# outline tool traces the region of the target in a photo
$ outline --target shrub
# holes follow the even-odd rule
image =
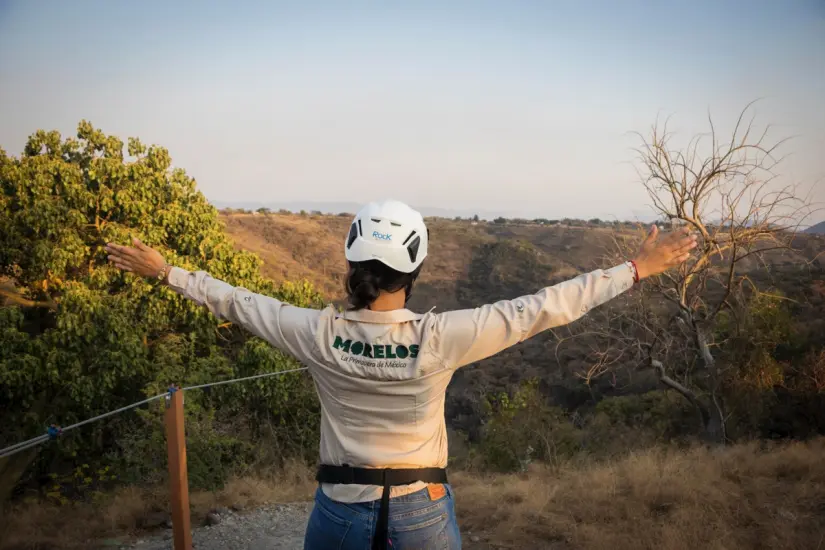
[[[547,405],[539,391],[537,380],[533,379],[521,384],[511,396],[503,392],[486,399],[487,418],[479,448],[481,464],[487,469],[506,472],[524,471],[533,460],[539,460],[556,463],[573,455],[579,448],[579,436],[576,429],[561,409]]]

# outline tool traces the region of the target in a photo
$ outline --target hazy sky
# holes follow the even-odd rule
[[[776,137],[798,136],[787,149],[794,154],[782,173],[812,188],[817,201],[825,200],[825,0],[662,1],[491,1],[329,2],[0,1],[0,146],[18,155],[28,135],[40,127],[73,134],[84,117],[106,132],[165,146],[212,201],[364,201],[391,196],[419,205],[460,209],[505,210],[531,216],[627,218],[643,211],[648,201],[634,180],[631,130],[644,130],[659,116],[672,115],[672,129],[686,133],[704,129],[709,109],[718,127],[726,130],[745,103],[759,97],[758,121],[776,124]]]

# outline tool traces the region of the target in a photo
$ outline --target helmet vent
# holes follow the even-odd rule
[[[416,231],[414,229],[404,241],[403,240],[402,246],[407,244],[408,241],[415,235]]]
[[[363,237],[363,233],[361,224],[361,220],[359,218],[358,223],[358,235]]]
[[[401,227],[401,223],[391,222],[391,226],[396,227]]]
[[[416,236],[414,240],[409,244],[407,248],[409,255],[411,261],[415,263],[418,252],[421,240],[420,236]]]
[[[352,245],[358,236],[358,230],[355,223],[354,222],[351,226],[349,234],[347,240],[347,249],[351,248]]]
[[[380,219],[375,218],[371,218],[371,221],[375,223],[381,223],[382,220]]]

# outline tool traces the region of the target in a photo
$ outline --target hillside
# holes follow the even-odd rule
[[[546,283],[565,279],[587,270],[606,266],[604,257],[613,250],[617,230],[612,226],[579,226],[497,223],[427,218],[431,234],[431,250],[410,305],[413,310],[446,309],[474,306],[490,300],[513,297],[524,292],[533,292]],[[353,215],[223,213],[221,217],[237,247],[255,252],[264,260],[263,273],[277,281],[308,279],[332,302],[344,303],[343,278],[347,268],[341,247]],[[820,238],[801,235],[796,244],[799,253],[781,252],[773,254],[771,260],[777,265],[788,265],[813,260],[825,244]],[[623,225],[618,231],[625,237],[636,231]],[[744,265],[745,269],[756,267],[755,260]],[[514,269],[523,271],[516,276]]]
[[[603,266],[618,234],[627,236],[633,228],[548,226],[487,223],[430,218],[431,252],[409,304],[414,311],[445,310],[468,307],[534,292],[545,286]],[[588,367],[589,340],[557,349],[559,335],[575,329],[587,319],[559,331],[541,334],[522,344],[458,372],[448,392],[447,416],[452,426],[474,434],[481,416],[484,396],[492,391],[511,390],[521,381],[534,377],[541,381],[542,390],[554,403],[568,410],[593,402],[595,396],[645,392],[658,386],[657,379],[649,373],[635,374],[626,379],[604,379],[587,388],[578,375]],[[263,272],[277,281],[307,279],[317,286],[329,301],[342,305],[344,298],[342,283],[346,268],[342,250],[343,238],[351,221],[351,216],[279,214],[223,213],[227,231],[238,247],[257,253],[264,261]],[[768,285],[784,285],[790,295],[806,292],[810,261],[825,249],[825,241],[817,236],[801,236],[797,244],[799,252],[776,252],[771,256],[772,268],[766,273],[754,273],[754,277]],[[742,265],[746,269],[758,267],[754,256]],[[821,326],[820,320],[810,326]]]
[[[477,305],[491,299],[514,297],[511,293],[532,292],[549,282],[566,278],[582,271],[604,265],[599,260],[610,250],[614,233],[612,229],[529,225],[510,225],[429,218],[432,247],[410,305],[411,309],[426,310],[436,306],[440,310]],[[264,260],[264,273],[276,281],[306,279],[316,285],[329,300],[340,302],[344,297],[342,283],[346,268],[341,245],[351,222],[351,215],[245,214],[225,214],[221,215],[227,231],[238,247],[255,252]],[[525,267],[531,263],[543,269],[529,270],[515,278],[509,269]],[[505,259],[509,262],[508,269],[504,269]],[[504,294],[493,294],[498,289]],[[478,278],[483,274],[485,281]]]

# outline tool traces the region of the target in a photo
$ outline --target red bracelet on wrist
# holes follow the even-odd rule
[[[633,271],[633,276],[634,284],[638,284],[640,282],[638,268],[636,263],[634,260],[630,260],[630,264],[632,265]]]

